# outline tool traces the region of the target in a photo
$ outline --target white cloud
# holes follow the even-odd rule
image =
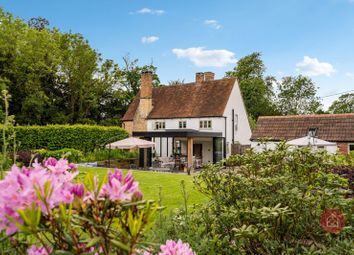
[[[350,72],[347,72],[346,71],[345,76],[350,77],[354,77],[354,74]],[[354,0],[353,0],[353,1],[354,1]]]
[[[234,57],[235,54],[232,52],[224,49],[216,50],[207,50],[203,47],[190,47],[192,48],[180,49],[176,48],[171,51],[179,58],[184,58],[188,59],[195,65],[199,67],[222,67],[228,64],[234,63],[237,61]]]
[[[336,71],[333,66],[329,63],[324,62],[320,62],[317,58],[312,58],[308,56],[304,56],[304,57],[303,61],[296,64],[297,70],[296,68],[297,71],[309,76],[315,76],[324,75],[329,76]]]
[[[155,36],[145,36],[141,38],[141,42],[145,44],[148,44],[153,43],[159,40],[159,37]]]
[[[209,19],[211,20],[206,20],[205,19],[204,24],[214,29],[218,30],[222,27],[217,20]]]
[[[135,14],[133,13],[142,14],[158,15],[161,15],[165,13],[165,11],[160,9],[153,9],[145,7],[135,12],[131,12],[130,14]]]

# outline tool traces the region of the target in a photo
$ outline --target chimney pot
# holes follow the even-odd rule
[[[205,81],[213,81],[215,76],[216,75],[212,72],[206,72],[204,73]]]
[[[202,83],[204,80],[204,73],[203,72],[200,72],[196,73],[195,83],[197,84],[197,85]]]

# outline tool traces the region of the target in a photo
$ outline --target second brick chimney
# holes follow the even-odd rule
[[[215,76],[216,75],[212,72],[205,72],[204,75],[204,80],[207,81],[213,81]]]
[[[147,118],[152,109],[152,92],[153,88],[152,83],[152,72],[150,71],[146,71],[141,74],[141,84],[140,91],[139,104],[136,112],[134,117],[133,126],[133,130],[136,131],[146,131],[147,129]]]

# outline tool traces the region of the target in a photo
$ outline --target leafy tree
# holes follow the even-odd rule
[[[42,30],[46,28],[48,25],[49,27],[49,21],[47,19],[40,17],[36,17],[38,18],[31,18],[28,22],[29,27],[34,28],[38,30]]]
[[[233,71],[230,71],[226,72],[226,76],[231,77],[237,77],[239,82],[241,82],[244,80],[256,78],[263,79],[263,78],[266,68],[261,58],[261,53],[257,52],[255,52],[242,58],[238,61],[236,66],[234,67]]]
[[[278,84],[277,106],[280,113],[284,115],[289,115],[308,114],[315,113],[319,111],[321,106],[320,98],[316,94],[317,90],[315,85],[311,79],[304,76],[300,75],[296,77],[287,76],[283,78]]]
[[[78,123],[95,123],[109,125],[118,125],[128,106],[140,88],[140,75],[143,70],[149,70],[154,72],[154,85],[158,86],[160,82],[156,72],[156,67],[152,65],[139,66],[137,59],[131,60],[127,57],[123,58],[124,66],[121,68],[111,60],[104,60],[96,50],[92,49],[87,40],[80,34],[64,33],[56,29],[46,28],[50,22],[43,18],[32,18],[28,23],[5,12],[0,7],[0,80],[6,80],[6,86],[12,96],[9,110],[11,114],[16,115],[16,119],[19,124]]]
[[[329,112],[334,113],[354,113],[354,93],[347,93],[342,95],[336,100],[335,100],[329,108]]]
[[[240,88],[247,111],[249,115],[253,118],[257,118],[262,115],[274,115],[277,113],[273,100],[274,94],[273,89],[274,77],[265,77],[264,74],[266,69],[264,64],[261,58],[261,53],[256,52],[242,58],[238,61],[236,66],[232,71],[226,72],[226,77],[235,77],[239,80]]]

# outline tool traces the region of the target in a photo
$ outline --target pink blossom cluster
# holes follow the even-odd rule
[[[63,159],[58,160],[50,158],[42,164],[35,163],[29,168],[24,167],[21,169],[14,165],[3,180],[0,181],[0,231],[6,229],[7,235],[11,235],[18,231],[14,222],[9,219],[9,217],[18,222],[23,223],[17,211],[23,209],[30,207],[34,204],[41,208],[42,213],[47,214],[49,210],[61,203],[72,203],[75,194],[72,190],[76,185],[72,182],[77,173],[75,172],[76,168],[74,164],[69,164],[67,160]],[[48,192],[45,192],[45,187],[49,187]]]
[[[180,240],[177,241],[177,242],[173,240],[167,240],[165,244],[160,246],[160,253],[159,251],[158,255],[196,255],[196,253],[192,251],[192,250],[189,244],[188,243],[184,243]],[[148,251],[146,251],[141,255],[151,255],[153,254]]]
[[[141,200],[143,196],[142,192],[139,189],[139,183],[134,180],[133,176],[130,170],[124,178],[122,171],[118,169],[115,169],[114,173],[110,172],[108,174],[108,179],[107,183],[103,185],[102,189],[99,191],[99,195],[98,199],[102,200],[108,197],[112,201],[119,201],[119,202],[135,200]],[[91,192],[87,192],[85,196],[84,201],[90,201],[94,200],[94,196]]]
[[[51,252],[51,249],[49,248],[39,247],[35,245],[33,245],[28,249],[27,250],[27,255],[49,255],[48,251]]]
[[[184,243],[180,240],[177,241],[177,242],[173,240],[167,240],[165,245],[161,245],[160,250],[161,248],[161,253],[160,251],[159,255],[195,255],[197,254],[193,252],[189,244],[188,243]]]

